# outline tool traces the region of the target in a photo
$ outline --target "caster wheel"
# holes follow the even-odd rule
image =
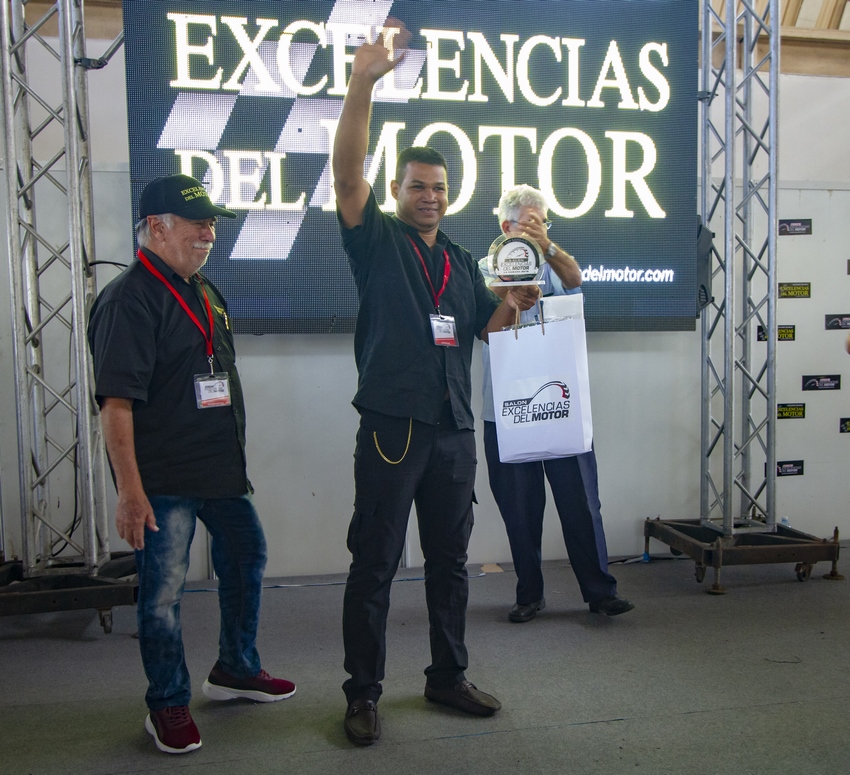
[[[696,565],[694,574],[696,579],[697,583],[702,583],[705,577],[706,571],[706,567],[703,565]]]
[[[109,634],[112,632],[113,624],[112,610],[106,610],[104,611],[100,611],[99,614],[100,623],[103,629],[105,634]]]
[[[807,581],[811,576],[813,565],[810,563],[798,563],[795,568],[796,577],[798,581],[803,582]]]

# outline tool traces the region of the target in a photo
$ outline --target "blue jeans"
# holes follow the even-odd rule
[[[189,563],[189,551],[198,517],[210,533],[213,566],[219,579],[218,587],[220,614],[219,662],[226,672],[237,677],[257,676],[261,668],[256,642],[263,574],[266,562],[266,545],[262,527],[249,495],[241,497],[206,499],[171,496],[153,496],[149,498],[160,531],[145,530],[145,548],[136,552],[139,587],[137,614],[142,661],[149,683],[145,701],[151,710],[160,710],[166,707],[188,705],[191,697],[190,679],[183,652],[180,604]]]

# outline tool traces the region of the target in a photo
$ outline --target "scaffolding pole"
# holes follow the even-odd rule
[[[700,215],[717,236],[711,257],[712,299],[703,312],[701,323],[701,446],[699,519],[645,522],[646,557],[651,536],[696,560],[696,580],[702,581],[707,567],[714,567],[715,579],[709,592],[723,594],[719,569],[724,565],[795,561],[798,580],[807,580],[816,561],[832,561],[829,578],[837,579],[838,529],[828,541],[776,524],[776,310],[778,98],[780,23],[779,0],[703,0],[701,20],[701,82]]]
[[[726,3],[723,17],[706,1],[703,10],[701,193],[701,217],[722,234],[712,270],[714,290],[720,292],[702,319],[702,396],[703,418],[700,522],[706,527],[716,527],[726,538],[747,527],[775,529],[775,456],[776,256],[777,142],[779,50],[779,0],[752,4],[748,0]],[[724,108],[722,126],[712,109],[721,99]],[[722,166],[723,176],[719,182],[712,172]]]
[[[58,589],[73,590],[77,576],[81,588],[91,589],[92,581],[110,561],[105,486],[105,457],[99,409],[94,399],[93,377],[86,333],[88,313],[96,293],[94,271],[94,229],[86,67],[98,66],[87,58],[82,0],[58,0],[36,19],[27,19],[27,2],[1,2],[2,50],[0,54],[4,115],[4,151],[8,206],[6,216],[18,443],[22,554],[18,568],[4,575],[15,581],[55,577],[55,583],[0,590],[0,613],[17,613],[31,611],[73,607],[74,591],[63,604]],[[36,82],[29,76],[28,66],[35,56],[50,63],[49,72]],[[88,595],[104,611],[112,593]],[[58,30],[58,37],[48,37],[45,30]]]

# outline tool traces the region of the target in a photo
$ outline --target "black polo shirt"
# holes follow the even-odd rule
[[[435,247],[429,249],[414,228],[380,211],[373,193],[369,196],[361,225],[349,230],[341,226],[343,242],[360,299],[354,345],[359,378],[354,406],[398,417],[408,417],[434,425],[439,421],[447,392],[449,397],[457,428],[473,429],[470,368],[473,340],[484,328],[501,301],[486,287],[472,255],[438,230]],[[440,313],[455,317],[459,347],[435,346],[429,316],[435,313],[433,295],[413,242],[427,265],[434,287],[438,292],[443,280],[444,250],[448,253],[451,265],[450,277],[440,301]]]
[[[241,386],[235,363],[235,350],[224,301],[218,289],[199,272],[187,283],[155,254],[145,248],[145,255],[181,295],[202,325],[209,326],[202,290],[206,289],[214,319],[214,370],[230,374],[231,406],[198,409],[195,399],[194,375],[209,374],[205,338],[166,286],[137,259],[102,290],[92,308],[88,331],[93,358],[97,399],[112,397],[132,399],[136,458],[146,494],[192,497],[235,497],[249,492],[245,461],[245,412]]]

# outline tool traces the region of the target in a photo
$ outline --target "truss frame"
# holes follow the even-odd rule
[[[700,210],[704,222],[722,230],[722,238],[712,254],[712,287],[718,294],[702,314],[700,524],[728,537],[740,532],[759,530],[775,532],[776,494],[776,296],[778,100],[780,25],[780,0],[703,0],[702,16],[701,115],[701,173]],[[711,107],[723,100],[723,125],[715,119]],[[758,99],[765,114],[763,123],[756,126]],[[712,176],[722,162],[722,180]],[[762,329],[766,342],[758,341],[758,329]]]
[[[4,151],[8,205],[6,216],[17,420],[23,575],[94,574],[109,558],[105,484],[105,457],[99,412],[94,399],[90,357],[86,339],[87,313],[95,296],[93,199],[89,148],[88,105],[83,0],[58,0],[31,24],[26,19],[26,2],[11,0],[0,5],[0,28],[3,36],[0,59],[4,106]],[[50,83],[32,83],[28,77],[28,62],[35,53],[46,54],[56,62],[53,83],[61,83],[61,98],[51,93]],[[42,33],[48,24],[58,23],[58,46]],[[64,202],[66,223],[56,236],[56,222],[64,218],[54,205],[57,197]],[[39,221],[39,203],[47,217]]]

